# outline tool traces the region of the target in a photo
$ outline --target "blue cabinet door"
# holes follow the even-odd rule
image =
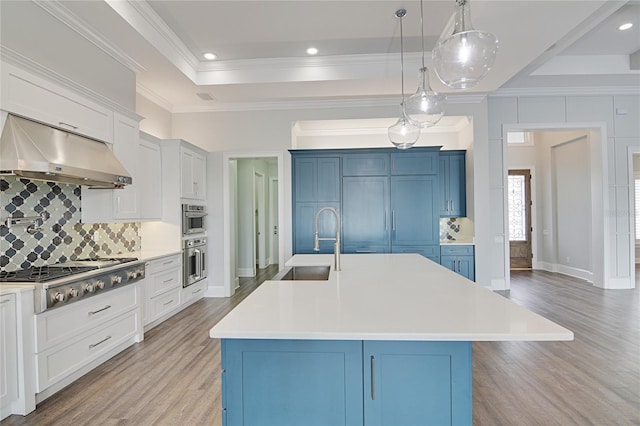
[[[471,342],[432,342],[364,341],[364,393],[365,425],[370,426],[426,425],[472,425],[472,405]]]
[[[440,264],[474,282],[475,278],[474,256],[453,255],[441,255],[440,260]]]
[[[363,425],[362,364],[362,341],[270,340],[222,339],[223,396],[223,418],[228,426],[243,425],[262,426],[290,426]]]
[[[391,232],[393,245],[421,245],[438,244],[439,240],[438,214],[439,210],[437,202],[438,186],[437,176],[391,176]]]
[[[323,207],[334,207],[340,214],[340,204],[333,202],[323,202],[319,203],[313,202],[307,202],[305,203],[296,203],[295,207],[294,226],[294,253],[302,254],[321,253],[333,253],[334,245],[333,241],[320,241],[320,252],[313,251],[314,239],[314,222],[316,213]],[[318,219],[318,229],[320,237],[335,237],[336,231],[336,224],[334,216],[329,212],[323,212]]]
[[[389,172],[389,154],[345,154],[343,157],[343,169],[342,176],[386,176]]]
[[[333,201],[338,202],[340,199],[340,160],[336,157],[296,157],[292,160],[294,161],[293,170],[294,174],[293,178],[294,196],[295,202],[326,201]]]
[[[440,186],[439,184],[440,214],[441,217],[466,217],[466,189],[465,152],[456,152],[452,153],[442,152],[440,155]]]
[[[345,246],[352,245],[375,245],[389,247],[389,222],[390,218],[389,205],[389,179],[385,176],[377,177],[343,177],[342,225],[343,231],[343,241]]]
[[[431,152],[415,152],[405,151],[391,154],[391,175],[437,175],[439,172],[439,154],[437,151]]]

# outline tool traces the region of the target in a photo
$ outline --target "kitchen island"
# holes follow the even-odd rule
[[[417,254],[369,254],[364,255],[342,255],[342,271],[331,271],[327,281],[266,281],[212,329],[209,337],[222,339],[223,387],[223,425],[331,425],[472,424],[471,341],[534,341],[573,340],[572,332],[494,293]],[[332,265],[332,255],[295,255],[285,266]]]

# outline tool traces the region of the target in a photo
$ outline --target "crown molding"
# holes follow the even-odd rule
[[[519,88],[502,88],[491,93],[488,97],[502,97],[525,96],[576,96],[629,95],[640,95],[640,87],[636,86],[595,86],[593,87],[541,87]]]
[[[92,90],[87,88],[60,74],[7,47],[0,45],[0,61],[12,64],[27,71],[72,91],[101,105],[111,110],[133,119],[140,120],[141,116],[106,97]]]
[[[174,108],[172,104],[167,100],[161,96],[149,89],[145,86],[137,82],[136,87],[136,93],[147,99],[151,102],[166,110],[172,114]]]
[[[145,71],[145,68],[121,50],[109,42],[105,37],[94,30],[85,22],[58,1],[56,0],[33,0],[33,2],[68,27],[80,35],[127,68],[135,73]]]
[[[151,7],[145,0],[105,0],[106,3],[162,54],[182,72],[195,83],[197,79],[197,69],[200,61]]]
[[[218,103],[210,105],[174,105],[171,112],[176,113],[224,112],[258,111],[271,110],[325,109],[348,108],[353,108],[398,107],[398,97],[373,97],[367,98],[322,99],[300,100],[263,101],[259,102],[240,102]],[[474,104],[483,102],[486,98],[487,94],[471,95],[447,95],[446,103],[455,104]]]

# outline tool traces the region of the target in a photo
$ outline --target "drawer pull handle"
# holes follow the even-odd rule
[[[163,283],[168,283],[174,280],[172,279],[174,278],[169,278],[171,279],[164,280]]]
[[[375,251],[373,250],[356,250],[356,253],[375,253]]]
[[[168,265],[174,262],[171,260],[169,261],[163,262],[163,265]]]
[[[2,304],[7,303],[11,301],[11,299],[6,299],[1,301],[0,300],[0,304]]]
[[[163,304],[163,306],[166,306],[174,302],[173,298],[172,300],[169,301]]]
[[[404,253],[417,253],[419,254],[423,252],[420,250],[403,250]]]
[[[68,123],[64,122],[59,122],[59,125],[62,126],[66,126],[71,128],[75,130],[79,128],[78,127]]]
[[[198,289],[192,292],[192,294],[195,294],[201,291],[203,289],[199,288],[201,289]]]
[[[371,370],[371,399],[375,401],[375,360],[374,356],[370,356]]]
[[[94,344],[90,344],[89,347],[91,349],[98,346],[112,338],[112,336],[107,336],[106,338]]]
[[[111,308],[111,305],[108,305],[103,308],[98,310],[89,312],[88,315],[91,316],[103,311],[104,311]]]

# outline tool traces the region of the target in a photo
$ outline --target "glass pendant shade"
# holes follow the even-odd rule
[[[407,149],[413,146],[420,136],[420,128],[413,125],[405,118],[401,116],[396,123],[388,128],[388,137],[394,146],[399,149]]]
[[[432,51],[432,58],[435,72],[441,81],[452,89],[467,89],[476,86],[486,75],[493,65],[498,47],[498,41],[493,34],[473,29],[470,17],[470,8],[468,0],[456,0],[455,25],[453,33],[449,36],[440,39]]]
[[[404,113],[406,118],[414,125],[423,128],[431,127],[438,123],[444,114],[444,98],[438,93],[433,91],[429,85],[428,74],[428,69],[425,67],[420,70],[420,75],[419,86],[415,94],[407,98],[404,104]]]

